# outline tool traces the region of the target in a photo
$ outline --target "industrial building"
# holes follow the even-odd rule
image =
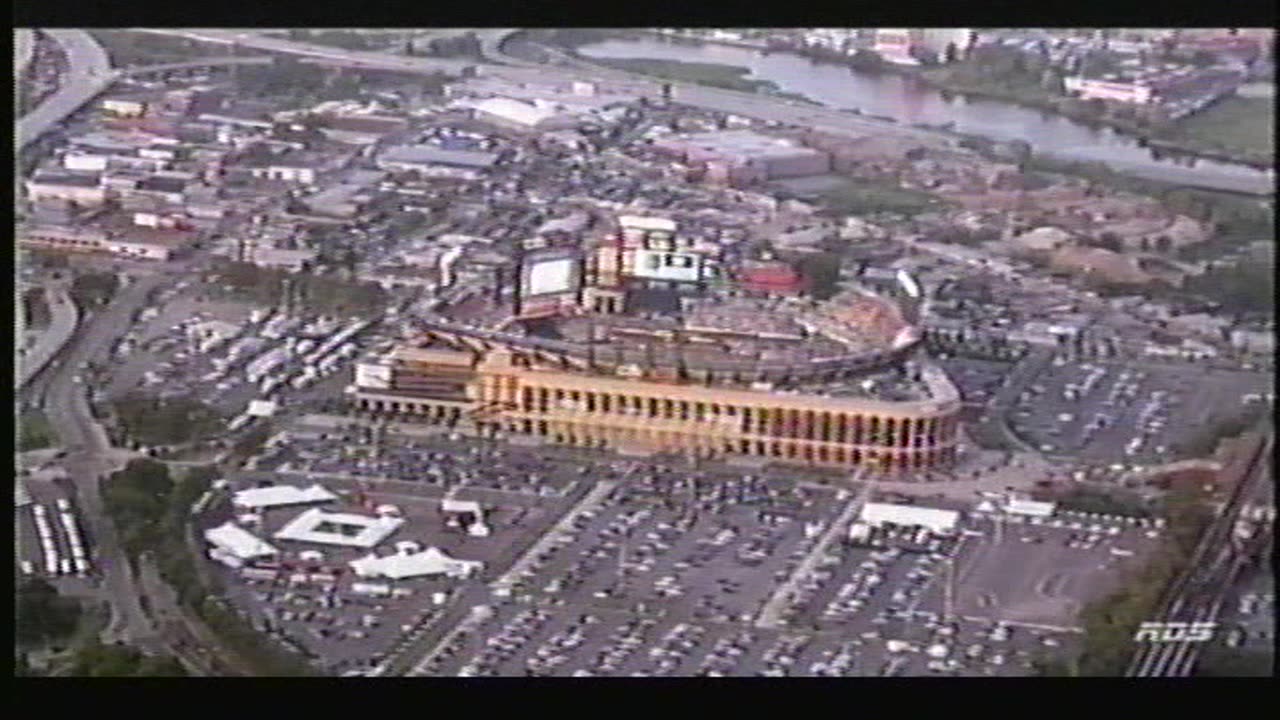
[[[771,180],[824,174],[830,171],[832,161],[827,153],[811,148],[804,147],[791,140],[772,137],[745,130],[727,130],[710,132],[667,136],[654,141],[654,148],[674,156],[684,163],[705,171],[706,182],[740,187]]]
[[[390,148],[379,156],[377,162],[379,168],[386,170],[413,171],[429,171],[435,168],[452,168],[475,171],[487,169],[493,166],[497,160],[497,154],[489,152],[464,150],[451,150],[429,145],[417,145],[413,146],[399,146]]]
[[[18,239],[22,245],[35,248],[74,252],[98,252],[133,258],[162,261],[168,260],[189,245],[195,238],[194,233],[179,230],[136,227],[117,232],[107,232],[103,230],[54,226],[32,226],[19,228]]]
[[[575,127],[580,122],[575,112],[567,112],[553,103],[541,100],[530,102],[503,97],[497,97],[476,101],[460,101],[459,105],[473,110],[476,119],[492,123],[505,128],[526,131],[546,131],[563,130]]]

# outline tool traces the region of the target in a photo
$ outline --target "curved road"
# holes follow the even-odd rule
[[[400,56],[377,52],[351,51],[338,48],[286,40],[259,35],[251,31],[196,29],[167,29],[133,28],[132,32],[144,32],[224,45],[230,45],[264,51],[295,54],[322,60],[329,60],[352,66],[415,73],[432,74],[442,72],[460,74],[466,69],[478,65],[471,61]]]
[[[16,123],[15,131],[19,148],[24,148],[103,91],[114,81],[117,75],[112,69],[105,51],[86,31],[58,29],[41,31],[58,44],[67,55],[69,68],[58,91]]]
[[[18,387],[23,388],[37,375],[62,348],[74,333],[78,319],[78,310],[70,298],[64,285],[46,285],[46,296],[51,315],[50,325],[40,336],[35,345],[21,357],[19,364],[21,368]]]
[[[113,526],[104,513],[99,478],[122,466],[127,454],[112,447],[104,429],[92,416],[87,396],[87,387],[79,376],[82,364],[102,356],[130,328],[132,313],[145,304],[148,291],[166,280],[175,281],[174,276],[157,275],[143,278],[121,291],[109,305],[98,312],[66,349],[62,364],[52,368],[34,390],[42,396],[44,409],[50,424],[59,434],[67,453],[64,464],[76,487],[78,501],[98,549],[96,561],[101,575],[104,593],[112,606],[112,621],[103,636],[110,641],[120,639],[144,643],[155,637],[155,629],[140,605],[134,578]]]

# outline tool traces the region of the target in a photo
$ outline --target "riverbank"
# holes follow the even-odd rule
[[[1150,147],[1172,155],[1181,155],[1242,165],[1257,169],[1269,169],[1274,165],[1274,146],[1271,130],[1274,120],[1274,109],[1270,100],[1247,100],[1243,98],[1226,97],[1166,128],[1155,129],[1127,119],[1097,115],[1078,99],[1059,95],[1029,84],[1015,89],[958,82],[947,68],[918,69],[903,67],[900,72],[918,77],[924,84],[945,93],[952,93],[970,98],[995,100],[1052,113],[1092,127],[1107,128],[1139,140]]]
[[[749,68],[722,64],[653,59],[589,59],[592,63],[622,71],[636,73],[676,82],[686,82],[740,92],[758,93],[817,105],[813,101],[794,93],[782,92],[775,82],[764,80],[753,80],[746,77],[751,72]]]
[[[1150,142],[1151,146],[1163,149],[1168,145],[1193,145],[1210,149],[1205,155],[1214,159],[1228,158],[1234,155],[1256,157],[1259,167],[1265,167],[1275,160],[1275,110],[1273,98],[1263,98],[1235,96],[1225,98],[1176,124],[1171,138]]]
[[[953,67],[924,68],[886,63],[870,52],[861,51],[852,56],[823,49],[776,43],[763,47],[720,40],[677,37],[658,32],[646,32],[646,36],[660,38],[672,43],[694,46],[706,44],[749,49],[759,52],[789,53],[817,63],[847,67],[859,73],[896,75],[913,78],[939,92],[976,100],[992,100],[1059,116],[1094,129],[1108,128],[1164,153],[1234,164],[1264,170],[1274,167],[1274,143],[1270,143],[1274,114],[1270,101],[1227,97],[1161,131],[1128,119],[1097,115],[1091,106],[1077,99],[1054,93],[1033,82],[1021,83],[1015,87],[997,85],[994,81],[978,83],[965,82],[956,77]],[[1269,104],[1260,114],[1241,110],[1244,104],[1258,108],[1264,102]]]

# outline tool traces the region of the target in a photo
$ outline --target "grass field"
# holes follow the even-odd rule
[[[1176,133],[1169,139],[1175,142],[1186,141],[1231,152],[1270,155],[1274,154],[1275,148],[1274,134],[1275,116],[1274,104],[1272,98],[1250,97],[1229,97],[1187,118],[1176,125]]]
[[[846,180],[842,185],[824,190],[820,195],[819,203],[835,213],[859,215],[880,212],[891,212],[909,216],[940,208],[942,201],[927,193],[896,187],[889,183],[852,180]]]
[[[690,82],[737,91],[754,92],[761,90],[777,90],[776,85],[770,81],[752,80],[745,77],[751,71],[745,67],[708,63],[697,63],[645,58],[625,59],[610,59],[592,58],[591,62],[623,70],[681,82]]]

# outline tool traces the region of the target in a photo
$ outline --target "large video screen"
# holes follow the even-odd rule
[[[575,260],[566,258],[540,262],[531,266],[528,272],[526,288],[526,295],[530,296],[566,292],[573,289],[574,271]]]
[[[572,293],[577,291],[581,282],[579,257],[575,250],[568,248],[549,248],[528,253],[522,262],[521,285],[521,294],[525,298]]]

